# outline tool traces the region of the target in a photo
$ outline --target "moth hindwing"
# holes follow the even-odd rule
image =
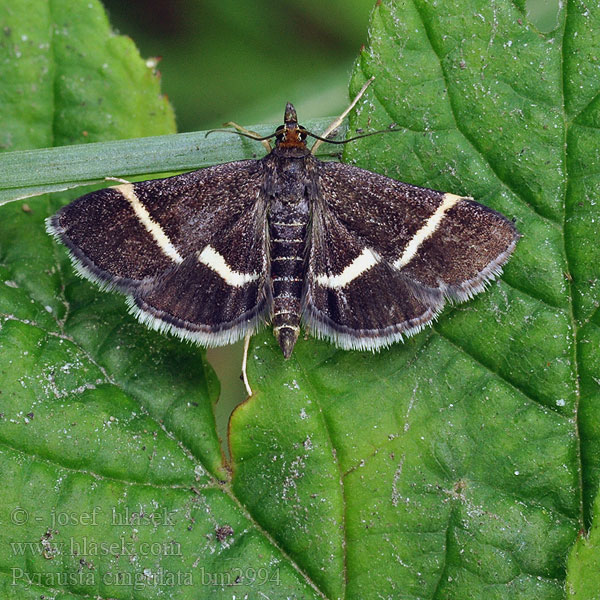
[[[232,162],[164,179],[118,185],[85,195],[63,208],[47,221],[47,230],[68,247],[77,272],[107,288],[123,292],[133,313],[149,326],[207,346],[230,344],[270,321],[285,358],[290,357],[302,324],[316,336],[328,338],[344,349],[375,350],[413,334],[434,319],[448,299],[463,301],[483,290],[486,283],[499,274],[520,237],[511,221],[469,198],[406,184],[353,166],[318,160],[306,146],[307,131],[298,124],[293,105],[287,104],[283,125],[275,132],[275,147],[263,159]]]

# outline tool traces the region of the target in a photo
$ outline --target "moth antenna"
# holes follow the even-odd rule
[[[332,140],[324,138],[313,133],[305,130],[300,130],[308,136],[312,137],[321,142],[340,145],[348,143],[356,140],[374,135],[403,131],[400,129],[389,129],[385,130],[380,130],[363,134],[350,138],[343,140]],[[311,150],[314,154],[314,149],[317,145],[316,143]]]
[[[224,129],[214,129],[206,132],[205,137],[212,133],[218,132],[225,133],[234,134],[251,139],[258,141],[264,141],[269,139],[275,137],[275,133],[266,136],[258,137],[250,133],[246,133],[239,131],[235,131]]]
[[[261,142],[265,148],[267,152],[271,152],[271,147],[268,140],[276,134],[273,134],[262,137],[256,132],[247,129],[232,121],[224,123],[224,126],[229,126],[234,127],[237,131],[233,132],[230,130],[221,130],[221,129],[209,131],[206,135],[207,135],[213,131],[227,132],[232,133],[238,133],[238,134]]]

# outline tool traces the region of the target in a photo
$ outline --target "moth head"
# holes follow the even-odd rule
[[[291,148],[292,147],[303,148],[307,147],[305,142],[307,135],[306,129],[298,124],[296,111],[293,105],[288,102],[284,114],[284,124],[277,129],[275,133],[278,146]]]

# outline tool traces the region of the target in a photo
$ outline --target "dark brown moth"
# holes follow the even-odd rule
[[[149,326],[207,346],[230,344],[270,321],[284,357],[290,357],[302,325],[316,336],[327,338],[343,349],[375,350],[414,334],[436,317],[447,299],[463,301],[483,290],[486,283],[499,274],[520,237],[511,220],[469,198],[403,183],[350,165],[318,160],[306,145],[307,131],[298,124],[294,106],[287,104],[283,124],[275,133],[275,148],[262,159],[232,162],[164,179],[118,185],[85,195],[66,206],[47,221],[47,230],[68,247],[77,271],[100,285],[127,294],[132,313]]]

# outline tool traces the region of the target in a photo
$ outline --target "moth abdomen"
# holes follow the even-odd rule
[[[272,321],[273,329],[274,334],[286,359],[290,357],[299,335],[300,327],[300,302],[287,298],[280,298],[280,302],[276,303]]]
[[[272,320],[273,330],[285,357],[289,359],[299,334],[301,307],[301,300],[306,270],[306,239],[308,224],[308,213],[301,211],[293,211],[293,214],[281,215],[274,215],[270,223],[270,251],[271,259],[270,264],[273,295],[273,309]]]

